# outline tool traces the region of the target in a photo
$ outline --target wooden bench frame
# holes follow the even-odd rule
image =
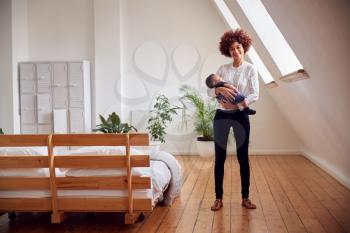
[[[150,167],[150,161],[149,155],[140,155],[134,156],[130,154],[130,150],[131,146],[146,146],[150,143],[148,134],[138,133],[131,133],[129,134],[64,134],[42,135],[0,135],[0,147],[18,147],[43,146],[48,148],[48,156],[41,156],[37,155],[29,156],[4,156],[0,155],[0,169],[5,168],[48,168],[50,173],[50,177],[0,177],[0,190],[46,190],[51,192],[50,197],[38,198],[0,198],[0,212],[25,211],[37,211],[52,212],[51,219],[51,223],[60,223],[64,218],[64,212],[126,212],[125,217],[125,224],[131,224],[135,223],[141,212],[153,211],[152,198],[133,198],[133,189],[151,189],[151,177],[144,177],[132,176],[131,171],[132,167]],[[60,146],[125,146],[126,155],[63,155],[55,156],[54,152],[54,148]],[[126,168],[128,175],[121,177],[112,176],[94,177],[56,177],[55,168]],[[80,190],[78,189],[128,190],[128,197],[76,197],[72,198],[58,195],[58,190]]]

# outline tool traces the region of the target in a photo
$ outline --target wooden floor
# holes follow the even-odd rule
[[[85,213],[69,214],[67,219],[59,225],[50,225],[50,215],[46,213],[25,213],[19,214],[14,222],[9,223],[6,215],[0,216],[0,232],[24,232],[28,233],[59,232],[79,233],[126,232],[150,233],[155,232],[196,232],[200,233],[211,232],[274,232],[278,233],[289,232],[327,232],[331,233],[344,232],[350,232],[350,191],[322,170],[301,156],[251,156],[251,198],[257,205],[257,210],[246,210],[240,206],[240,184],[239,167],[235,156],[228,156],[225,166],[224,191],[224,206],[222,210],[214,213],[210,209],[214,196],[213,162],[193,156],[177,156],[184,170],[184,179],[181,197],[177,199],[172,207],[157,206],[151,214],[147,214],[145,220],[132,226],[123,225],[123,215],[114,213],[97,213],[92,216]]]

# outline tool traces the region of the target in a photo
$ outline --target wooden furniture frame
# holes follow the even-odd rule
[[[133,198],[133,189],[151,189],[151,177],[145,177],[133,176],[131,172],[132,167],[150,167],[150,161],[149,155],[139,155],[135,156],[130,154],[130,150],[131,146],[146,146],[150,143],[148,134],[136,133],[131,134],[71,134],[37,135],[0,135],[0,147],[46,146],[48,149],[48,156],[0,156],[0,168],[49,168],[50,173],[50,177],[0,177],[0,190],[48,190],[52,193],[50,197],[42,198],[0,198],[0,212],[23,211],[43,211],[52,212],[51,219],[51,223],[60,223],[64,218],[64,212],[126,212],[125,217],[125,224],[131,224],[135,223],[141,213],[153,210],[152,198]],[[125,146],[126,155],[62,155],[56,156],[54,153],[54,148],[60,146]],[[102,168],[115,169],[126,168],[127,176],[79,177],[56,177],[55,168]],[[71,197],[58,195],[58,190],[80,190],[83,189],[110,190],[127,190],[129,196],[125,197]]]

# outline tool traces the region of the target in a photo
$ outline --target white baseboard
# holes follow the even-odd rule
[[[302,153],[301,151],[291,150],[249,150],[249,155],[302,155]],[[178,152],[180,151],[172,152],[170,151],[168,152],[174,155],[186,155],[195,156],[199,154],[196,152]],[[236,153],[236,151],[228,151],[228,154],[232,154],[235,155]]]
[[[347,177],[330,164],[317,156],[309,152],[304,151],[302,154],[302,155],[308,159],[316,165],[322,169],[338,181],[342,184],[347,188],[350,189],[350,177]]]
[[[249,150],[249,155],[302,155],[301,151],[299,150],[257,150],[251,149],[253,150]]]

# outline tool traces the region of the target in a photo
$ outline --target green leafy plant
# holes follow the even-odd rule
[[[190,116],[192,120],[194,125],[194,129],[197,134],[200,135],[196,140],[203,141],[213,141],[213,121],[215,114],[216,107],[215,100],[212,98],[207,101],[206,102],[197,90],[187,85],[183,85],[179,91],[183,93],[179,100],[184,106],[183,117],[183,121],[187,122]],[[190,111],[190,114],[189,114],[185,111]]]
[[[109,114],[108,118],[106,119],[101,115],[99,113],[101,124],[97,125],[95,130],[94,128],[93,131],[93,132],[97,132],[110,133],[127,133],[132,130],[135,130],[137,133],[137,129],[134,126],[130,125],[127,123],[121,123],[120,118],[114,111],[113,113]]]
[[[148,118],[148,123],[147,130],[148,128],[150,135],[151,133],[151,139],[154,141],[160,141],[163,143],[165,142],[166,128],[168,124],[172,121],[172,116],[173,114],[177,114],[176,110],[181,109],[180,107],[173,105],[170,103],[168,98],[164,95],[159,95],[156,97],[156,101],[153,107],[153,110],[151,110],[151,115],[149,119]]]
[[[3,130],[2,129],[1,127],[0,129],[0,134],[4,134]]]

